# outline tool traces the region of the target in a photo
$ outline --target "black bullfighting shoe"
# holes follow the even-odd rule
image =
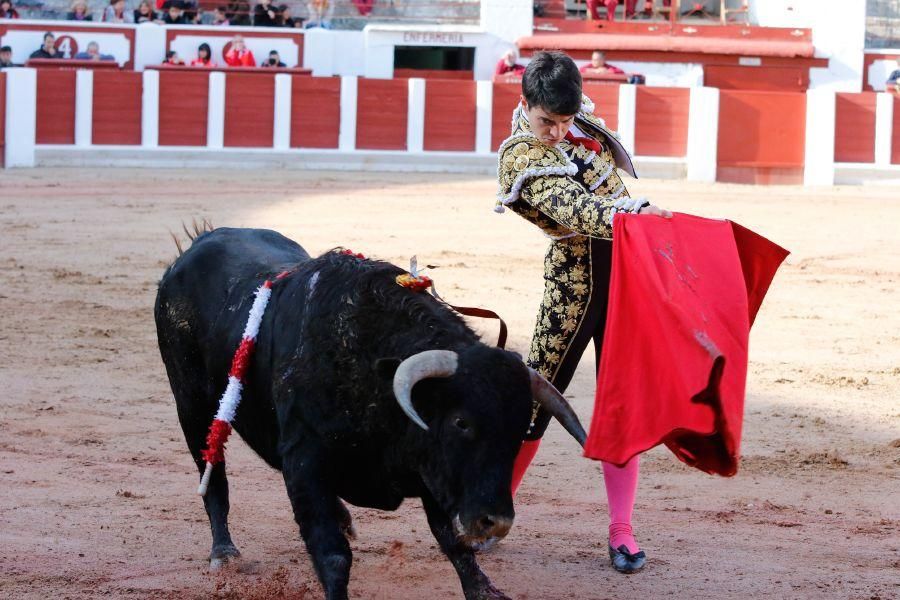
[[[640,570],[644,567],[646,560],[646,555],[642,550],[632,555],[628,550],[624,544],[615,549],[610,545],[608,547],[611,563],[616,570],[622,573],[630,574]]]

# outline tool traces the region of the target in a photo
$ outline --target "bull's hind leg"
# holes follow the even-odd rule
[[[221,462],[213,468],[206,493],[203,497],[204,506],[208,515],[212,536],[212,546],[209,558],[211,570],[219,568],[232,558],[240,556],[240,552],[232,541],[227,522],[229,510],[229,494],[225,463]],[[179,418],[189,449],[201,476],[205,470],[206,464],[201,455],[206,443],[206,436],[214,416],[215,404],[208,405],[208,410],[198,410],[198,405],[204,404],[197,400],[206,395],[190,398],[178,397],[183,395],[176,392],[176,400]]]
[[[319,579],[325,591],[327,600],[346,600],[352,556],[345,532],[350,527],[349,514],[328,483],[328,470],[324,466],[316,449],[299,444],[285,451],[283,459],[283,474],[295,518]]]

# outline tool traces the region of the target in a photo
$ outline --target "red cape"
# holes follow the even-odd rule
[[[617,215],[614,224],[612,265],[608,314],[599,372],[595,409],[584,455],[588,457],[622,465],[635,455],[664,442],[680,460],[703,471],[728,476],[737,473],[748,357],[749,330],[774,275],[789,252],[734,222],[676,214],[670,219]]]

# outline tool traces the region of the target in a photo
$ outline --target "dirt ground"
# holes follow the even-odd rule
[[[229,446],[232,534],[245,559],[221,574],[206,572],[210,533],[157,348],[152,313],[156,282],[176,251],[168,232],[197,216],[219,225],[275,228],[317,253],[339,244],[404,266],[412,254],[441,268],[433,273],[439,291],[452,302],[494,308],[509,321],[511,348],[525,351],[541,290],[541,263],[547,240],[521,218],[491,212],[494,182],[488,177],[259,172],[53,169],[0,173],[0,598],[318,598],[322,596],[294,524],[282,480],[236,438]],[[707,597],[724,598],[897,598],[900,591],[900,190],[883,187],[823,189],[706,185],[646,180],[631,182],[631,191],[675,210],[708,216],[726,216],[773,239],[793,252],[776,278],[753,330],[741,469],[736,478],[717,478],[689,469],[659,447],[644,456],[634,527],[650,561],[644,572],[626,577],[611,570],[606,555],[606,503],[598,464],[584,459],[558,425],[553,425],[517,499],[517,521],[507,540],[479,561],[496,585],[515,599]],[[435,546],[418,501],[410,500],[394,513],[352,508],[357,529],[350,592],[358,599],[462,598],[456,574]],[[588,424],[594,398],[590,351],[567,394]]]

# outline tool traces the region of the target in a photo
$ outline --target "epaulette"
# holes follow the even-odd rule
[[[504,212],[504,206],[517,201],[522,187],[529,178],[551,175],[577,175],[577,167],[562,150],[543,144],[530,133],[517,133],[506,139],[498,150],[498,179],[499,185],[495,211]]]

